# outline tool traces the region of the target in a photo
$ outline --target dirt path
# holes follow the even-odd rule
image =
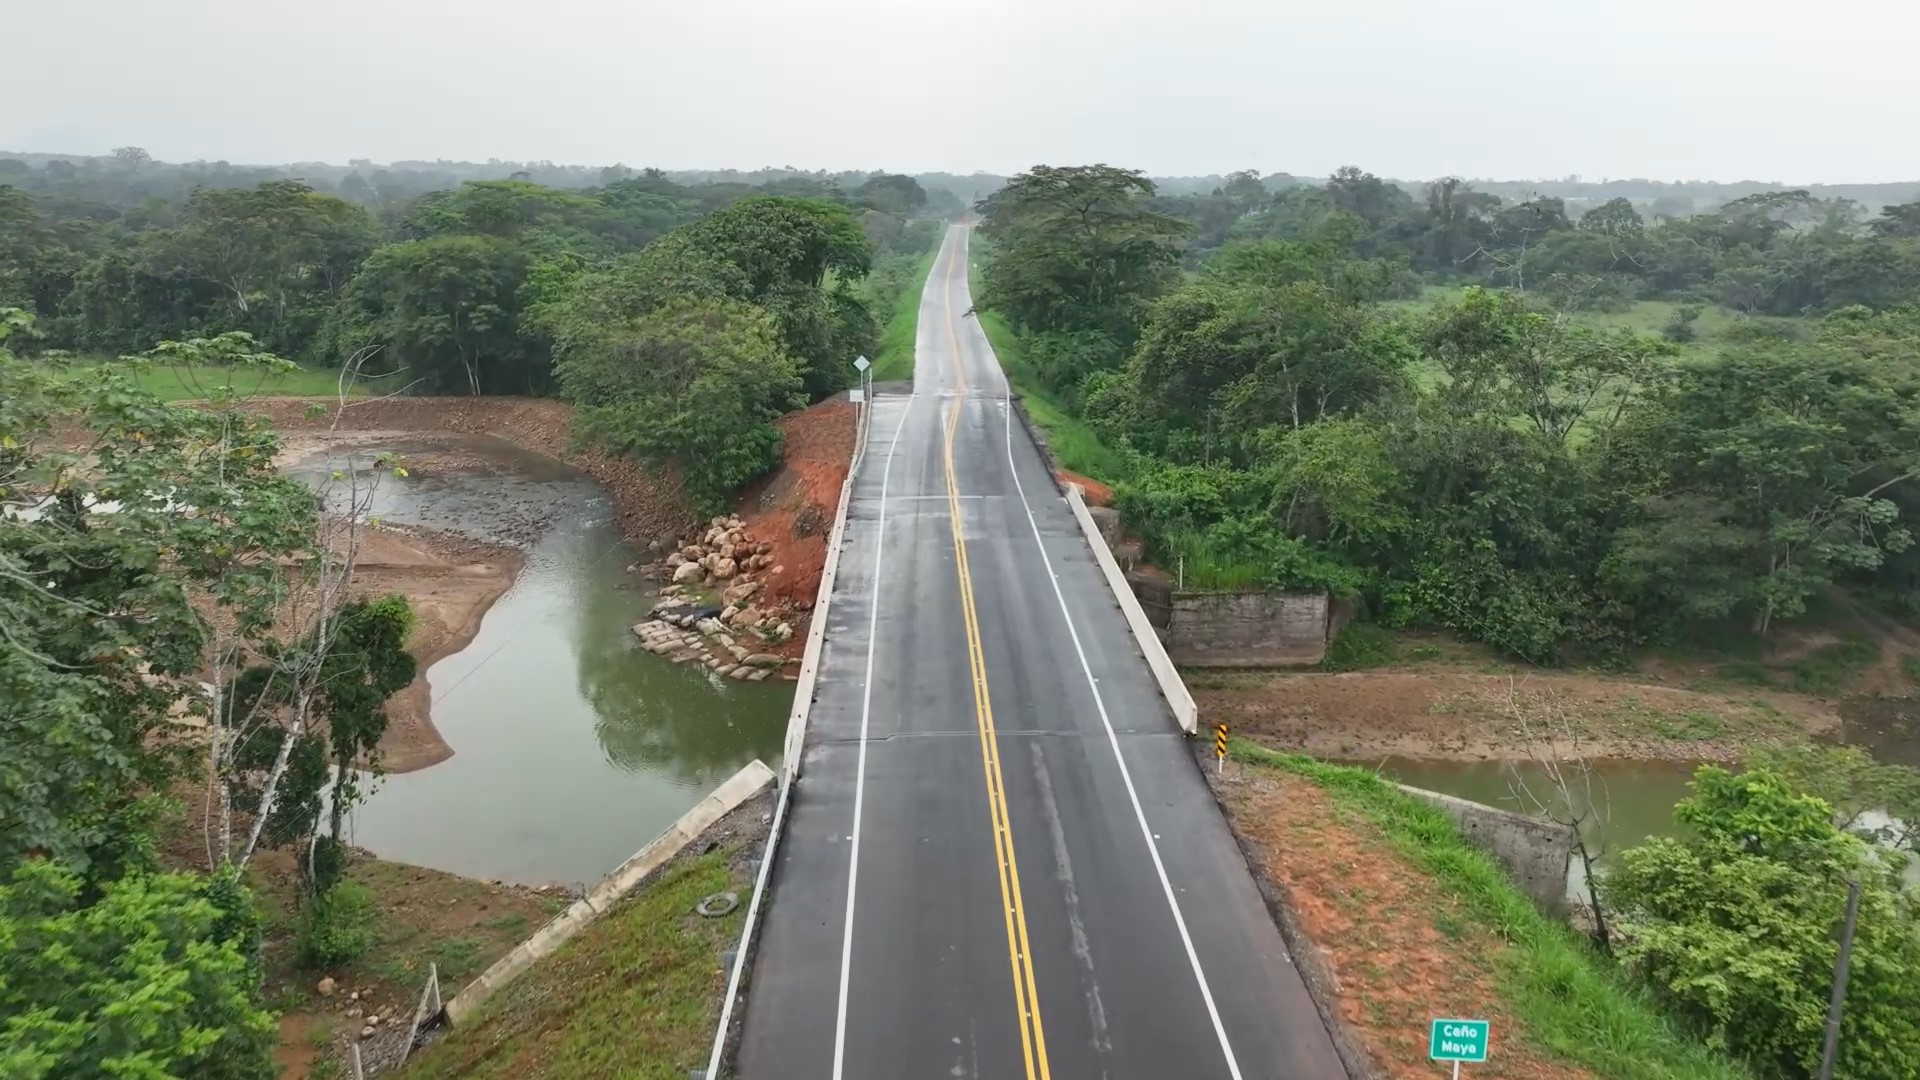
[[[1539,719],[1550,714],[1565,718],[1560,733],[1577,737],[1588,757],[1682,761],[1737,761],[1745,748],[1759,742],[1797,741],[1836,729],[1840,720],[1829,704],[1797,695],[1755,690],[1735,694],[1710,693],[1598,676],[1553,673],[1501,674],[1370,670],[1343,674],[1191,673],[1187,676],[1202,716],[1273,748],[1296,750],[1327,759],[1358,760],[1390,756],[1443,760],[1484,760],[1525,755],[1530,747],[1520,732],[1515,709],[1534,719],[1536,730],[1545,731]]]

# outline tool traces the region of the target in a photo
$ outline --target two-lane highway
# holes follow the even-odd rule
[[[855,485],[803,764],[750,983],[736,1072],[747,1080],[967,1078],[1342,1078],[1345,1072],[1230,835],[1066,505],[1009,409],[1006,383],[970,310],[966,227],[951,227],[920,302],[913,395],[882,395],[873,404],[865,460]]]

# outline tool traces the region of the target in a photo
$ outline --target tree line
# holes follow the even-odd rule
[[[1147,196],[1147,206],[1188,225],[1187,266],[1233,239],[1309,239],[1337,214],[1354,218],[1353,254],[1402,260],[1407,270],[1398,287],[1406,290],[1421,281],[1444,280],[1535,291],[1560,306],[1586,310],[1619,310],[1641,298],[1723,305],[1735,311],[1789,317],[1858,303],[1881,307],[1920,290],[1920,185],[1887,186],[1910,201],[1867,206],[1857,199],[1800,188],[1753,190],[1697,210],[1691,200],[1669,195],[1638,203],[1622,194],[1580,204],[1513,184],[1479,185],[1450,176],[1411,189],[1350,166],[1317,185],[1287,178],[1273,185],[1250,172],[1232,174],[1210,192]]]
[[[778,443],[771,417],[848,385],[855,356],[875,350],[876,312],[889,312],[938,234],[938,212],[946,203],[903,174],[871,174],[849,189],[808,175],[779,177],[757,187],[730,180],[687,186],[656,170],[611,170],[602,184],[565,191],[523,179],[471,180],[372,209],[289,177],[238,187],[195,187],[173,202],[157,195],[131,205],[106,181],[48,179],[51,163],[35,174],[35,189],[0,185],[0,302],[34,314],[34,332],[21,351],[101,356],[136,354],[157,342],[242,332],[267,353],[325,369],[351,362],[356,372],[394,391],[449,394],[569,394],[579,404],[582,433],[618,450],[682,466],[693,499],[709,505],[773,462]],[[134,184],[156,166],[121,161],[121,182]]]
[[[1906,613],[1920,610],[1920,563],[1908,525],[1920,504],[1920,284],[1874,274],[1793,333],[1753,322],[1718,349],[1686,355],[1667,337],[1583,327],[1566,297],[1545,289],[1544,251],[1622,249],[1652,269],[1660,245],[1765,259],[1808,248],[1920,251],[1912,206],[1893,206],[1865,225],[1791,224],[1799,195],[1742,200],[1718,213],[1641,231],[1611,211],[1562,226],[1550,208],[1492,206],[1450,251],[1480,253],[1449,272],[1472,281],[1507,280],[1504,260],[1527,261],[1528,288],[1473,288],[1424,312],[1382,306],[1410,275],[1436,275],[1398,240],[1416,219],[1426,222],[1424,251],[1461,221],[1444,213],[1446,184],[1416,216],[1377,180],[1345,169],[1306,194],[1265,197],[1243,183],[1241,209],[1212,249],[1193,220],[1167,212],[1151,181],[1128,169],[1036,167],[983,201],[983,304],[1012,320],[1038,382],[1122,455],[1116,497],[1125,517],[1160,560],[1202,583],[1325,588],[1360,597],[1386,623],[1443,627],[1532,660],[1621,655],[1703,624],[1734,623],[1757,634],[1804,614],[1822,590],[1839,585]],[[1713,275],[1745,273],[1707,259]]]

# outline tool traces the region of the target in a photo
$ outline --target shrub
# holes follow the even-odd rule
[[[1327,671],[1349,671],[1383,664],[1392,661],[1395,653],[1394,643],[1389,631],[1374,624],[1355,621],[1347,624],[1329,645],[1321,665]],[[1438,651],[1429,646],[1430,653],[1436,655]]]
[[[234,926],[224,902],[245,908],[251,901],[232,877],[212,881],[179,874],[132,874],[102,886],[91,904],[81,904],[87,890],[80,878],[53,861],[31,859],[0,881],[0,1073],[6,1076],[104,1080],[109,1077],[191,1077],[197,1080],[265,1080],[279,1073],[271,1057],[276,1031],[271,1014],[256,1006],[244,927]]]
[[[1920,1075],[1920,941],[1913,898],[1902,889],[1896,870],[1859,840],[1835,827],[1827,802],[1795,791],[1781,776],[1763,768],[1737,774],[1706,766],[1695,775],[1694,794],[1676,807],[1676,820],[1689,829],[1685,838],[1658,838],[1624,853],[1605,883],[1623,931],[1619,954],[1653,989],[1718,1045],[1788,1077],[1812,1075],[1818,1063],[1847,878],[1863,885],[1836,1074],[1856,1080],[1892,1080]]]
[[[1702,313],[1703,308],[1699,305],[1685,305],[1675,309],[1661,331],[1662,335],[1666,340],[1677,343],[1688,343],[1697,339],[1698,333],[1695,323]]]
[[[370,891],[354,882],[344,881],[313,897],[303,913],[297,946],[300,963],[315,969],[332,968],[358,959],[372,947],[376,937],[374,901]]]

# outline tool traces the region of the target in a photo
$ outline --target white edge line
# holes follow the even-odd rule
[[[832,1075],[835,1080],[840,1080],[843,1072],[857,880],[872,688],[884,554],[886,497],[898,442],[911,413],[917,393],[910,396],[890,443],[882,477],[880,504],[876,527],[876,545],[868,641],[862,703],[845,920],[843,936]]]
[[[1011,473],[1041,556],[1040,562],[1046,569],[1083,672],[1086,678],[1140,828],[1232,1078],[1241,1080],[1241,1073],[1179,905],[1123,755],[1101,693],[1064,597],[1064,593],[1047,555],[1034,513],[1018,476],[1018,468],[1013,456],[1011,435],[1013,420],[1010,388],[1005,403],[1007,457]]]
[[[862,405],[855,450],[843,488],[840,507],[829,541],[827,564],[822,572],[822,595],[812,614],[818,630],[810,629],[807,652],[815,656],[803,682],[796,684],[796,701],[790,719],[780,778],[780,791],[724,995],[722,1009],[705,1075],[708,1080],[717,1080],[730,1029],[731,1020],[770,873],[781,840],[793,782],[798,776],[798,759],[811,703],[812,687],[821,652],[847,512],[850,506],[871,428],[872,403],[871,396]],[[909,396],[908,411],[916,394]],[[891,463],[892,448],[890,444],[888,467]]]

